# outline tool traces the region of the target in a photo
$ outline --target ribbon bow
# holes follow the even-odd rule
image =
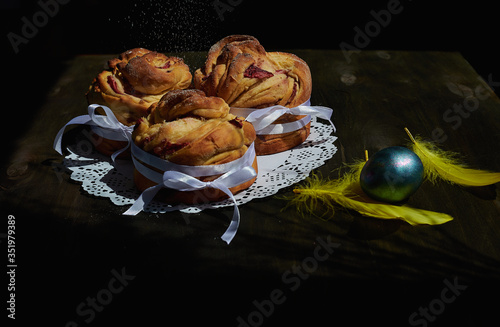
[[[149,203],[160,190],[164,187],[181,191],[192,191],[201,190],[207,188],[213,188],[218,189],[225,193],[233,201],[234,207],[233,216],[230,225],[221,237],[228,245],[236,234],[240,221],[240,215],[236,200],[229,188],[245,182],[253,178],[257,175],[252,166],[246,166],[242,168],[230,170],[213,181],[203,182],[191,176],[181,172],[175,171],[168,171],[164,172],[160,183],[145,190],[128,210],[122,214],[127,215],[135,215],[141,211],[145,205]],[[177,206],[168,209],[167,211],[173,211],[179,209]],[[134,158],[134,164],[136,163]]]
[[[294,131],[306,125],[310,120],[310,116],[316,116],[329,121],[335,132],[336,129],[331,119],[333,111],[331,108],[320,106],[310,106],[310,101],[308,100],[303,104],[293,108],[289,108],[279,105],[269,107],[260,109],[246,108],[238,108],[232,107],[231,112],[233,114],[246,117],[246,121],[250,122],[254,127],[257,134],[279,134]],[[295,115],[307,115],[307,117],[295,122],[280,124],[275,124],[271,126],[273,122],[286,113],[289,113]]]
[[[124,148],[119,150],[112,154],[111,158],[114,164],[116,157],[127,149],[131,143],[131,135],[133,130],[133,126],[126,126],[119,122],[113,113],[111,109],[105,106],[96,104],[92,104],[88,106],[88,115],[84,115],[76,117],[69,121],[66,125],[61,128],[56,136],[53,147],[58,153],[62,154],[61,144],[64,131],[68,125],[77,124],[90,125],[95,133],[101,136],[112,140],[127,141],[128,144]],[[98,107],[102,108],[106,115],[98,115],[94,112]]]
[[[288,108],[283,106],[278,105],[270,107],[256,110],[249,114],[246,119],[247,121],[252,123],[256,131],[257,132],[262,131],[272,124],[278,118],[287,113],[295,115],[304,115],[317,116],[326,120],[328,120],[333,127],[335,132],[336,129],[334,125],[331,121],[332,109],[327,107],[317,106],[307,106],[303,105],[292,108]]]

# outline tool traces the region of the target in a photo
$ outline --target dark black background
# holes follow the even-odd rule
[[[237,4],[220,16],[215,8],[215,1],[188,0],[163,1],[143,0],[137,1],[123,0],[119,1],[73,0],[57,6],[48,5],[54,13],[25,44],[19,44],[17,54],[7,36],[11,32],[23,37],[23,16],[32,23],[37,13],[42,10],[39,1],[49,4],[56,0],[2,0],[1,11],[3,71],[9,84],[8,89],[11,99],[22,99],[25,108],[36,110],[50,86],[59,75],[63,60],[79,54],[106,53],[114,55],[133,47],[143,47],[163,52],[208,51],[209,47],[223,37],[232,34],[249,34],[257,37],[267,50],[308,48],[339,50],[342,42],[355,46],[355,26],[364,31],[366,24],[374,20],[372,13],[387,9],[388,4],[397,0],[367,1],[282,1],[218,0],[226,4]],[[363,49],[459,51],[485,80],[500,81],[498,34],[498,16],[495,3],[490,1],[448,1],[400,0],[399,13],[391,15],[390,23],[363,45]]]
[[[355,27],[363,28],[374,19],[369,12],[386,9],[389,0],[364,2],[350,1],[260,1],[243,0],[230,11],[224,12],[222,21],[214,8],[214,1],[127,1],[73,0],[59,8],[27,43],[19,46],[19,52],[15,53],[7,37],[10,32],[22,35],[23,16],[30,22],[41,8],[37,1],[1,0],[2,78],[9,84],[2,94],[10,105],[3,108],[4,122],[2,137],[6,153],[12,153],[9,124],[28,124],[30,111],[36,111],[44,101],[47,93],[64,68],[64,60],[79,54],[117,54],[127,49],[140,46],[163,52],[204,51],[224,36],[237,33],[255,35],[267,50],[308,48],[338,50],[341,42],[354,45]],[[443,1],[401,0],[402,12],[391,17],[391,22],[372,38],[364,49],[458,51],[466,58],[482,77],[500,81],[497,3],[489,1]],[[119,262],[141,262],[142,254],[138,249],[161,249],[164,243],[170,247],[171,240],[151,240],[149,244],[132,244],[129,250],[125,250],[111,240],[102,247],[93,241],[94,234],[82,232],[64,235],[66,225],[53,230],[61,231],[61,238],[73,239],[80,248],[60,250],[84,253],[67,270],[82,269],[82,262],[93,262],[95,253],[103,253],[97,257],[104,258],[108,254],[122,253],[122,257],[112,258]],[[78,272],[78,276],[90,276],[78,288],[76,299],[59,299],[57,294],[65,294],[59,285],[49,299],[57,299],[53,304],[55,315],[57,310],[71,316],[61,316],[61,321],[77,318],[74,314],[75,305],[84,300],[79,294],[94,295],[96,288],[85,290],[86,285],[102,285],[111,275],[96,277],[96,268],[90,266]],[[112,310],[120,310],[124,307],[139,316],[155,311],[163,312],[162,302],[157,302],[152,298],[144,299],[139,307],[121,303],[118,296],[114,306],[106,309],[97,322],[104,322],[107,315],[115,319],[117,314]],[[36,280],[38,269],[43,269],[43,276],[51,275],[51,279],[39,281],[47,284],[70,280],[73,276],[64,276],[57,270],[64,264],[51,261],[51,254],[47,252],[47,259],[41,258],[37,262],[47,261],[48,266],[22,272]],[[357,285],[367,293],[395,296],[418,290],[418,285],[405,289],[388,289],[382,284]],[[155,281],[162,280],[161,272],[147,271],[148,265],[141,271],[132,269],[129,274],[151,276],[150,280],[136,281],[135,289],[144,288],[155,292]],[[301,290],[300,296],[291,296],[287,304],[288,311],[301,310],[298,299],[319,296],[310,290],[322,289],[322,285],[310,281],[310,288]],[[412,309],[427,304],[444,286],[441,280],[421,291],[422,296],[415,298]],[[337,311],[349,309],[347,303],[356,302],[361,307],[370,302],[354,292]],[[178,314],[191,314],[191,294],[187,292],[185,298],[175,299],[186,308]],[[204,285],[201,280],[190,288],[213,292],[214,298],[220,295],[215,287]],[[281,284],[281,280],[272,280],[260,288],[270,291]],[[245,315],[255,309],[250,302],[247,307],[229,311]],[[241,293],[248,291],[254,286],[243,281]],[[177,257],[169,260],[190,261],[180,251]],[[45,294],[32,294],[41,303],[46,300]],[[110,263],[109,267],[99,267],[99,271],[119,268]],[[197,280],[196,270],[186,280]],[[43,321],[44,315],[37,311],[35,318]],[[317,309],[326,312],[333,309],[326,306]],[[234,325],[235,316],[229,315],[227,319]],[[180,248],[187,245],[184,241],[175,244]],[[19,316],[26,317],[29,312],[19,312]],[[403,320],[411,312],[403,311]],[[21,217],[24,212],[15,212]]]
[[[3,111],[5,120],[18,119],[21,108],[25,118],[40,107],[48,91],[64,68],[64,60],[79,54],[109,54],[113,56],[133,47],[144,47],[161,52],[208,51],[210,46],[225,36],[232,34],[249,34],[257,37],[267,50],[280,50],[305,48],[340,50],[341,42],[355,46],[356,26],[363,31],[368,23],[375,21],[371,11],[379,13],[398,0],[362,1],[311,1],[216,0],[227,5],[236,3],[220,16],[215,8],[215,0],[134,1],[126,0],[99,1],[95,0],[59,0],[68,3],[54,6],[55,0],[1,0],[2,68],[3,78],[7,83],[7,102],[16,104]],[[437,51],[459,51],[486,81],[500,81],[498,34],[498,16],[495,3],[487,0],[467,1],[453,1],[399,0],[398,13],[392,15],[389,23],[362,45],[363,50],[384,49],[388,50]],[[35,35],[26,39],[27,43],[19,44],[17,54],[8,38],[9,32],[23,37],[23,18],[31,23],[42,9],[40,2],[45,3],[54,12],[38,27]]]
[[[121,1],[73,0],[59,7],[56,12],[28,43],[19,45],[19,52],[16,56],[7,36],[10,31],[22,36],[22,16],[33,22],[33,17],[41,8],[37,1],[2,0],[2,54],[14,59],[27,61],[18,68],[39,68],[44,65],[43,60],[64,58],[83,53],[119,53],[129,48],[141,46],[154,50],[168,52],[199,50],[204,51],[221,38],[230,34],[248,34],[256,36],[267,49],[291,49],[296,48],[339,49],[339,43],[344,42],[354,45],[355,27],[362,29],[374,19],[369,12],[384,10],[391,1],[281,1],[219,0],[223,3],[237,3],[231,10],[223,13],[223,21],[218,14],[212,0],[162,1],[143,0],[139,1]],[[498,16],[495,3],[490,1],[448,1],[400,0],[400,14],[392,15],[390,23],[371,39],[365,49],[460,51],[483,77],[495,72],[497,66],[496,59],[500,53],[498,45]],[[43,2],[53,2],[48,0],[39,0]]]

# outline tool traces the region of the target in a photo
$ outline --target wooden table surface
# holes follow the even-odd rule
[[[499,185],[479,188],[464,188],[442,183],[434,186],[427,182],[407,201],[410,206],[451,214],[455,220],[439,226],[412,226],[400,221],[367,218],[352,212],[340,211],[328,221],[301,216],[292,208],[282,211],[285,201],[274,197],[258,199],[240,206],[242,221],[235,239],[229,246],[219,239],[230,221],[232,207],[187,216],[178,212],[163,214],[141,213],[134,217],[123,216],[124,207],[115,206],[107,199],[88,195],[61,167],[62,157],[51,148],[56,132],[71,118],[86,113],[85,93],[91,81],[113,55],[84,55],[64,62],[56,83],[50,86],[42,105],[33,109],[21,132],[9,140],[9,154],[2,159],[1,200],[2,216],[14,215],[16,224],[16,322],[34,317],[53,326],[152,326],[154,321],[164,321],[166,325],[198,326],[310,326],[324,325],[347,326],[486,326],[498,309],[500,289],[500,216]],[[341,51],[295,50],[296,54],[308,62],[313,76],[312,104],[334,108],[338,153],[318,170],[325,176],[336,177],[334,170],[363,157],[365,148],[372,153],[389,146],[407,144],[408,140],[403,128],[408,127],[414,134],[438,141],[441,148],[460,153],[466,163],[475,168],[500,171],[500,100],[459,53],[432,52],[365,51],[351,54],[349,64]],[[204,52],[178,53],[192,69],[200,67],[206,57]],[[292,195],[291,188],[285,188],[278,195]],[[489,80],[491,88],[499,87],[498,82]],[[8,229],[5,220],[0,231]]]

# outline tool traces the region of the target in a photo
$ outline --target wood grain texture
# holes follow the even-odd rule
[[[78,305],[104,288],[112,277],[110,271],[125,268],[135,279],[93,318],[92,325],[123,325],[136,321],[146,325],[153,321],[171,322],[183,317],[187,325],[217,322],[221,326],[239,326],[238,318],[254,318],[253,325],[282,326],[288,323],[314,325],[349,321],[348,325],[377,324],[389,326],[408,326],[410,315],[440,296],[446,280],[468,286],[454,301],[436,309],[432,326],[482,326],[493,314],[500,289],[500,212],[499,185],[470,189],[446,184],[432,185],[426,183],[407,201],[410,206],[451,214],[455,220],[440,226],[411,226],[405,223],[363,217],[354,212],[339,212],[328,221],[299,216],[292,208],[282,211],[285,202],[275,197],[254,200],[240,207],[242,221],[237,235],[229,247],[219,239],[229,223],[233,208],[209,210],[191,216],[177,212],[165,214],[141,213],[135,217],[121,216],[127,207],[117,207],[108,200],[87,195],[61,165],[62,159],[51,147],[58,130],[70,119],[86,112],[85,92],[93,78],[104,66],[110,55],[85,55],[67,61],[56,84],[52,86],[40,108],[31,108],[32,118],[19,135],[11,140],[14,150],[2,159],[1,200],[2,214],[16,216],[18,234],[19,290],[16,296],[23,299],[30,312],[60,326],[72,320],[83,326],[88,316],[75,312]],[[335,179],[342,164],[363,158],[365,149],[372,153],[389,146],[407,144],[409,140],[403,128],[408,127],[412,133],[430,139],[438,135],[442,149],[458,152],[472,168],[500,171],[500,100],[459,53],[432,52],[365,51],[351,56],[352,62],[348,65],[341,51],[290,50],[309,64],[313,78],[312,104],[334,108],[333,121],[337,128],[337,154],[317,171]],[[257,308],[277,289],[284,300],[265,315]],[[201,66],[205,59],[205,52],[178,53],[193,70]],[[327,241],[341,245],[331,253],[319,250],[326,259],[315,257],[316,248]],[[84,128],[76,127],[66,133],[64,142],[71,142]],[[280,191],[279,195],[292,195],[291,187]]]

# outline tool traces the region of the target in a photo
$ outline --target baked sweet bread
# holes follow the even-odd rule
[[[89,104],[101,104],[110,108],[119,122],[127,126],[133,126],[138,119],[148,114],[148,108],[154,103],[158,102],[166,92],[176,89],[184,89],[190,86],[192,77],[188,67],[181,58],[167,56],[163,54],[142,48],[136,48],[127,51],[108,61],[109,69],[99,73],[93,81],[86,95]],[[93,132],[92,136],[95,140],[96,149],[103,154],[109,155],[127,146],[128,142],[106,139]],[[124,158],[131,154],[128,150],[119,155]],[[100,114],[104,112],[98,110]]]
[[[132,135],[132,140],[137,147],[154,156],[178,165],[194,166],[217,165],[231,162],[243,156],[255,139],[255,130],[251,124],[229,113],[229,107],[224,100],[218,97],[207,97],[202,90],[175,90],[165,94],[158,103],[151,106],[151,111],[148,117],[141,118],[137,124]],[[225,193],[217,189],[197,191],[178,191],[171,189],[164,189],[161,199],[168,203],[185,203],[189,204],[210,201],[215,201],[228,197]],[[134,180],[138,189],[142,191],[158,183],[147,178],[136,169],[134,175]],[[256,178],[236,186],[228,188],[233,194],[250,186]],[[219,175],[196,177],[204,182],[215,180]],[[255,156],[251,158],[252,166],[257,172],[257,162]],[[146,161],[141,163],[149,168],[158,171],[155,167],[150,166]]]
[[[309,100],[312,88],[312,81],[309,67],[303,60],[293,54],[281,52],[266,52],[264,48],[255,37],[244,35],[231,35],[221,40],[210,48],[205,65],[196,71],[194,77],[195,88],[203,90],[208,96],[217,96],[223,98],[231,107],[248,108],[264,108],[276,105],[280,105],[290,108],[298,106]],[[256,148],[258,154],[267,154],[283,151],[302,143],[309,134],[310,123],[299,130],[284,135],[280,143],[280,135],[257,135]],[[305,116],[286,115],[281,117],[281,123],[299,120]]]
[[[184,89],[190,86],[192,77],[188,67],[181,58],[169,57],[160,53],[141,48],[135,48],[127,51],[108,61],[109,69],[99,73],[92,83],[86,95],[89,104],[100,104],[108,106],[122,124],[129,126],[134,125],[138,119],[146,115],[151,104],[158,102],[167,91],[178,89]]]

